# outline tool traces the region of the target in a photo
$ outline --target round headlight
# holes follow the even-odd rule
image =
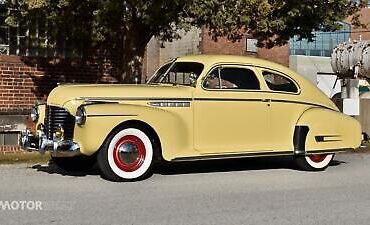
[[[86,112],[84,108],[83,107],[79,107],[76,112],[75,120],[76,124],[81,125],[83,125],[85,123],[86,119]]]
[[[32,107],[30,115],[32,121],[35,122],[38,120],[39,116],[39,111],[37,106],[33,106],[35,107]]]

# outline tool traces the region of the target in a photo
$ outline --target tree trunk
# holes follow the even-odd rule
[[[136,33],[131,33],[124,38],[124,42],[122,51],[120,52],[121,56],[122,69],[121,77],[122,77],[121,81],[124,83],[134,83],[138,84],[142,82],[143,62],[146,49],[146,46],[150,40],[151,35],[147,34],[143,34],[143,32],[134,32]]]
[[[125,61],[125,69],[123,74],[123,80],[122,78],[123,83],[132,83],[137,84],[141,83],[142,77],[142,72],[144,55],[145,51],[144,51],[133,55],[130,60]]]

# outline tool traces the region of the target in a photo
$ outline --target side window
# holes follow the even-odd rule
[[[207,77],[204,83],[204,87],[210,89],[233,89],[256,90],[260,90],[260,85],[258,80],[256,76],[252,70],[244,68],[233,68],[229,67],[225,68],[219,68],[214,69]]]
[[[269,71],[263,71],[263,76],[270,90],[277,91],[287,92],[296,93],[298,92],[298,88],[293,81],[286,77]]]
[[[203,70],[203,64],[190,62],[177,62],[169,72],[163,81],[163,83],[168,83],[186,85],[191,85],[191,79],[195,79],[199,77],[199,76]]]

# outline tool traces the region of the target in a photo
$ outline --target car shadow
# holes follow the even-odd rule
[[[236,171],[245,171],[268,170],[283,169],[296,170],[300,170],[294,162],[293,157],[259,157],[255,158],[224,159],[212,160],[204,160],[187,162],[165,163],[161,163],[154,166],[153,170],[153,174],[170,175],[191,174],[204,173],[231,172]],[[35,164],[31,168],[37,170],[35,171],[51,174],[59,174],[65,176],[73,176],[80,177],[90,175],[101,175],[97,165],[88,170],[75,172],[67,171],[60,168],[52,162],[46,165]],[[346,162],[338,160],[333,160],[329,166],[331,167],[340,165],[346,163]]]
[[[242,171],[265,170],[283,169],[294,170],[302,170],[295,164],[293,156],[286,156],[278,157],[260,157],[246,158],[230,159],[199,161],[186,162],[166,163],[157,165],[153,172],[164,175],[188,174],[193,173],[206,173],[223,172]],[[335,160],[333,160],[329,166],[337,166],[346,162]]]
[[[89,175],[99,175],[100,173],[98,166],[96,165],[91,168],[87,170],[79,171],[67,171],[58,167],[57,165],[51,162],[50,161],[47,165],[43,165],[39,164],[34,165],[30,168],[34,169],[39,172],[42,172],[50,174],[57,174],[65,176],[70,176],[81,177]]]

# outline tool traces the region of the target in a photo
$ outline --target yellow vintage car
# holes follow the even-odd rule
[[[332,160],[335,153],[359,147],[361,143],[361,128],[358,121],[341,113],[333,102],[322,92],[310,82],[293,71],[281,65],[259,59],[241,56],[199,55],[178,58],[167,63],[157,70],[145,85],[102,84],[94,85],[63,85],[56,88],[50,93],[46,104],[34,106],[30,115],[37,128],[36,134],[26,129],[21,136],[21,145],[28,150],[41,152],[50,151],[56,164],[65,169],[80,169],[87,168],[97,161],[103,177],[116,181],[128,181],[146,178],[150,174],[153,164],[162,160],[170,162],[262,156],[293,156],[298,165],[305,170],[324,170]]]

